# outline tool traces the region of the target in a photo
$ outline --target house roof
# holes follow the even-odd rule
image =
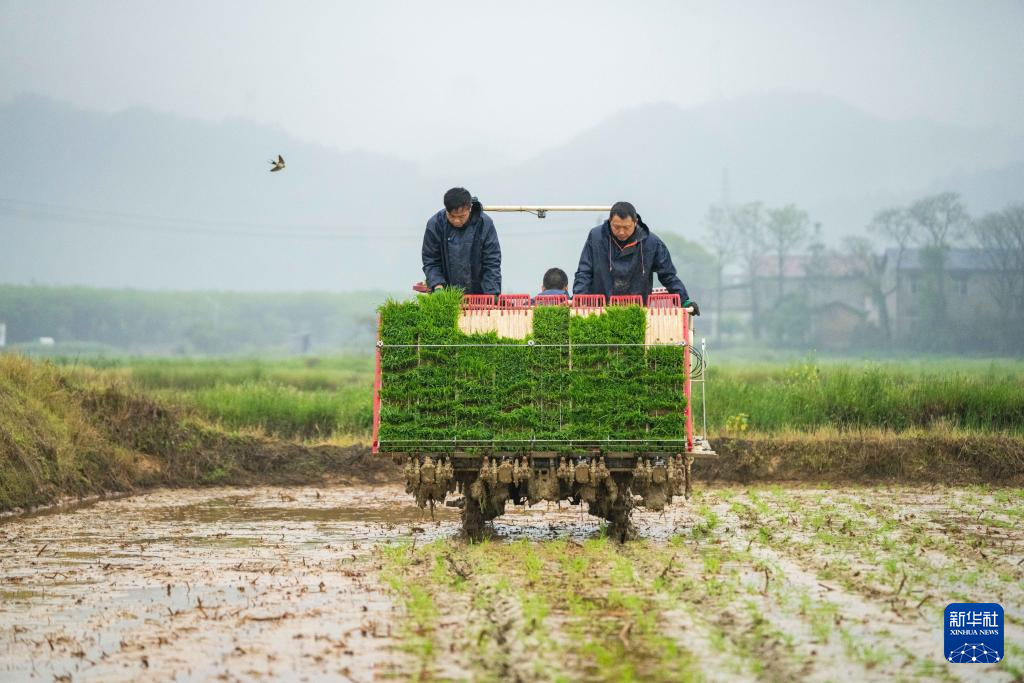
[[[866,316],[867,312],[845,301],[834,300],[814,307],[812,312],[819,314],[829,311],[843,310],[851,312],[862,318]]]
[[[947,251],[946,271],[985,271],[994,270],[988,250],[963,248],[952,248]],[[907,249],[898,268],[902,271],[922,271],[921,249]],[[887,262],[895,266],[898,253],[897,248],[888,248],[885,253]]]

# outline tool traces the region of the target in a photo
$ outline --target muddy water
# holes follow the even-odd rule
[[[371,550],[382,542],[457,536],[459,529],[458,511],[448,507],[422,512],[400,487],[367,488],[285,488],[169,490],[87,506],[72,511],[10,520],[0,525],[0,680],[175,680],[366,680],[382,677],[403,678],[401,658],[395,651],[393,606],[377,578]],[[589,538],[599,533],[599,520],[566,505],[513,510],[495,522],[495,536],[540,539],[558,537]],[[672,515],[648,516],[644,526],[653,536],[669,535]]]
[[[375,578],[371,549],[386,540],[456,534],[458,522],[452,510],[437,510],[434,523],[397,487],[361,489],[215,489],[166,491],[98,504],[71,512],[7,521],[0,530],[0,680],[157,680],[368,680],[394,666],[389,650],[392,629],[391,602]]]
[[[418,509],[399,486],[368,488],[224,488],[162,491],[68,511],[0,522],[0,680],[194,681],[207,680],[361,680],[413,678],[417,672],[399,643],[401,611],[381,583],[376,546],[413,537],[419,543],[458,535],[458,511],[438,507],[432,516]],[[849,622],[851,635],[876,643],[895,633],[921,653],[934,651],[942,598],[955,593],[996,595],[1016,614],[1022,604],[1020,519],[998,512],[1006,506],[982,492],[954,501],[943,490],[767,488],[753,492],[741,486],[709,487],[690,504],[679,500],[662,513],[636,512],[634,519],[643,537],[659,543],[677,534],[692,538],[711,510],[719,516],[718,526],[701,534],[703,544],[720,544],[755,553],[773,566],[771,585],[761,569],[750,572],[751,592],[742,599],[759,601],[761,612],[791,635],[790,651],[805,651],[816,663],[801,675],[826,681],[856,670],[864,679],[913,674],[913,669],[859,661],[833,640],[823,644],[772,595],[796,591],[835,605]],[[981,574],[982,588],[921,578],[910,597],[911,584],[881,594],[860,579],[856,552],[844,563],[846,573],[836,578],[834,558],[822,555],[801,526],[803,518],[825,507],[868,528],[886,519],[922,520],[921,533],[954,539],[930,565],[938,568],[970,558],[993,568]],[[592,538],[599,533],[600,521],[564,504],[512,509],[494,523],[496,539]],[[700,642],[704,617],[700,606],[677,605],[662,616],[661,627],[691,646]],[[755,493],[765,509],[758,527],[736,513],[755,504]],[[452,676],[471,676],[472,665],[451,656]],[[789,539],[757,545],[759,527]],[[1008,641],[1024,643],[1018,621],[1008,629]],[[726,679],[729,671],[711,666],[705,673],[710,680]],[[907,600],[914,614],[893,608],[893,597]],[[985,537],[984,555],[972,544],[974,536]]]
[[[51,680],[71,675],[73,680],[133,680],[142,675],[150,679],[184,681],[213,679],[365,680],[383,674],[401,677],[400,660],[394,654],[392,605],[377,578],[370,550],[384,541],[457,536],[458,512],[448,507],[425,513],[398,487],[372,488],[286,488],[170,490],[88,506],[69,512],[21,518],[0,525],[0,680]],[[558,537],[587,538],[599,533],[599,520],[565,504],[513,510],[495,522],[495,536],[541,539]],[[647,536],[666,537],[672,532],[674,516],[638,514]]]

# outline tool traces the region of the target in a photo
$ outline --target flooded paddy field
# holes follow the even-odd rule
[[[0,523],[0,681],[105,680],[573,680],[1020,680],[1024,675],[1024,490],[991,488],[702,484],[692,501],[677,500],[662,513],[634,513],[641,540],[617,546],[601,536],[600,521],[573,507],[508,508],[486,542],[469,546],[460,540],[457,510],[420,511],[399,486],[171,489]],[[998,665],[949,665],[943,657],[942,611],[949,602],[999,602],[1006,612],[1006,652]]]

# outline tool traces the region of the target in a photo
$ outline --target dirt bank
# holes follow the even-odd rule
[[[748,482],[798,480],[813,482],[878,482],[970,484],[984,483],[1018,485],[1024,483],[1024,437],[1009,435],[965,432],[938,428],[903,432],[825,430],[808,433],[787,432],[735,438],[717,437],[712,439],[712,446],[720,456],[717,460],[701,461],[694,465],[695,476],[700,479]]]

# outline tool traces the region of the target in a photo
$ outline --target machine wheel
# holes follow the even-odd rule
[[[478,478],[477,473],[465,474],[462,483],[465,503],[463,507],[461,516],[463,533],[467,540],[474,542],[482,540],[485,530],[485,523],[500,515],[504,508],[504,498],[501,499],[500,507],[492,500],[486,487]]]
[[[632,506],[626,495],[620,495],[612,505],[607,516],[608,523],[607,536],[619,544],[637,537],[636,529],[631,520]]]
[[[466,496],[464,505],[461,512],[462,528],[463,533],[467,540],[475,542],[482,540],[484,531],[485,517],[480,507],[480,501],[470,497]]]
[[[615,498],[611,499],[608,491],[603,485],[599,491],[599,499],[589,507],[591,513],[607,521],[608,525],[606,532],[608,537],[619,543],[636,538],[636,531],[631,521],[632,499],[628,489],[630,477],[618,476],[615,480],[617,492]]]

